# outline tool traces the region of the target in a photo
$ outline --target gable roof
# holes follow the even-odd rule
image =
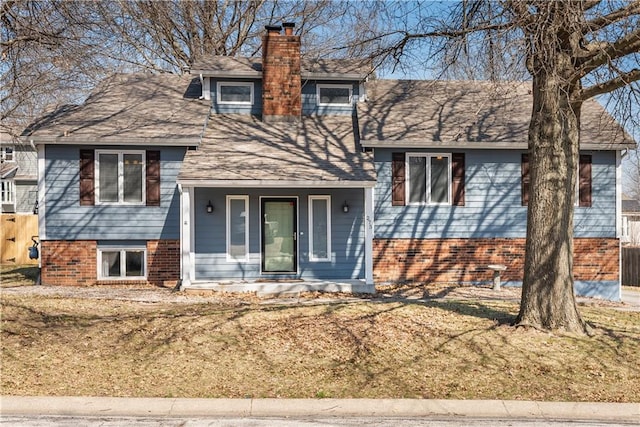
[[[315,59],[301,58],[301,78],[306,79],[329,79],[364,80],[372,71],[370,61],[362,59]],[[224,78],[231,77],[236,78],[240,77],[262,79],[262,57],[235,57],[215,55],[211,55],[196,61],[191,68],[191,73]]]
[[[358,104],[357,109],[362,145],[366,147],[387,147],[482,148],[527,149],[532,100],[529,82],[448,81],[391,80],[377,80],[366,83],[367,101]],[[624,149],[635,146],[635,142],[596,100],[588,100],[583,104],[581,122],[581,148],[596,150]]]
[[[76,106],[64,106],[30,125],[22,134],[23,140],[32,140],[36,143],[61,144],[144,144],[167,145],[195,145],[199,143],[210,107],[206,102],[198,99],[201,94],[200,80],[191,76],[136,74],[116,74],[102,81],[82,105]]]
[[[317,187],[330,186],[352,187],[373,186],[376,178],[372,155],[359,150],[354,137],[352,116],[306,116],[295,122],[263,122],[254,116],[239,114],[217,114],[211,116],[203,141],[197,150],[187,151],[177,182],[190,185],[213,186],[246,185],[257,186]]]

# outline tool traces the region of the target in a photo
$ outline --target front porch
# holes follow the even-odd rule
[[[282,182],[279,187],[272,183],[268,186],[231,187],[209,183],[191,186],[181,185],[181,289],[206,289],[226,292],[295,293],[313,291],[362,293],[373,293],[373,186],[369,183],[349,183],[340,187],[307,183]]]

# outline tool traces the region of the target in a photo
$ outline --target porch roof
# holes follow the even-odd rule
[[[532,105],[531,82],[521,82],[388,80],[377,80],[366,83],[368,101],[357,105],[362,145],[366,147],[417,147],[451,149],[456,148],[475,149],[511,149],[526,150],[528,146],[528,132]],[[590,99],[583,104],[581,119],[581,148],[587,150],[618,150],[635,147],[635,141],[596,100]]]
[[[372,154],[362,152],[354,137],[353,120],[351,116],[306,116],[295,122],[263,122],[256,116],[237,114],[214,115],[210,117],[201,145],[197,149],[188,151],[178,177],[178,183],[190,185],[223,185],[227,181],[230,186],[251,185],[276,186],[280,183],[296,183],[300,186],[328,186],[332,185],[373,186],[376,178]]]

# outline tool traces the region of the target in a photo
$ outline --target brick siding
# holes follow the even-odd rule
[[[148,271],[147,278],[148,282],[157,285],[169,284],[174,287],[180,276],[180,240],[157,240],[157,241],[147,241],[147,263]]]
[[[156,240],[147,242],[147,281],[117,280],[97,280],[97,241],[79,240],[81,241],[41,241],[41,283],[46,285],[83,286],[101,284],[121,284],[144,283],[174,286],[179,279],[180,271],[180,240]]]
[[[265,35],[263,39],[263,78],[262,97],[263,101],[262,110],[263,118],[280,118],[284,119],[291,118],[299,118],[301,114],[301,81],[300,58],[300,36],[276,34]]]
[[[45,285],[90,285],[95,284],[97,271],[97,241],[41,241],[41,283]]]
[[[523,281],[525,239],[515,239],[497,238],[495,239],[375,239],[373,252],[374,262],[374,281],[379,284],[383,283],[416,281],[431,282],[468,283],[490,281],[494,272],[486,267],[491,264],[504,264],[508,269],[501,274],[502,281]],[[614,238],[580,238],[574,240],[574,280],[593,281],[617,281],[619,277],[619,240]]]

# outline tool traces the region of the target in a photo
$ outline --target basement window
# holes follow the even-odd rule
[[[217,82],[217,104],[231,104],[252,105],[254,96],[253,82]]]
[[[142,246],[140,247],[112,248],[98,248],[99,279],[110,280],[139,280],[147,278],[145,269],[146,263],[146,248]]]

